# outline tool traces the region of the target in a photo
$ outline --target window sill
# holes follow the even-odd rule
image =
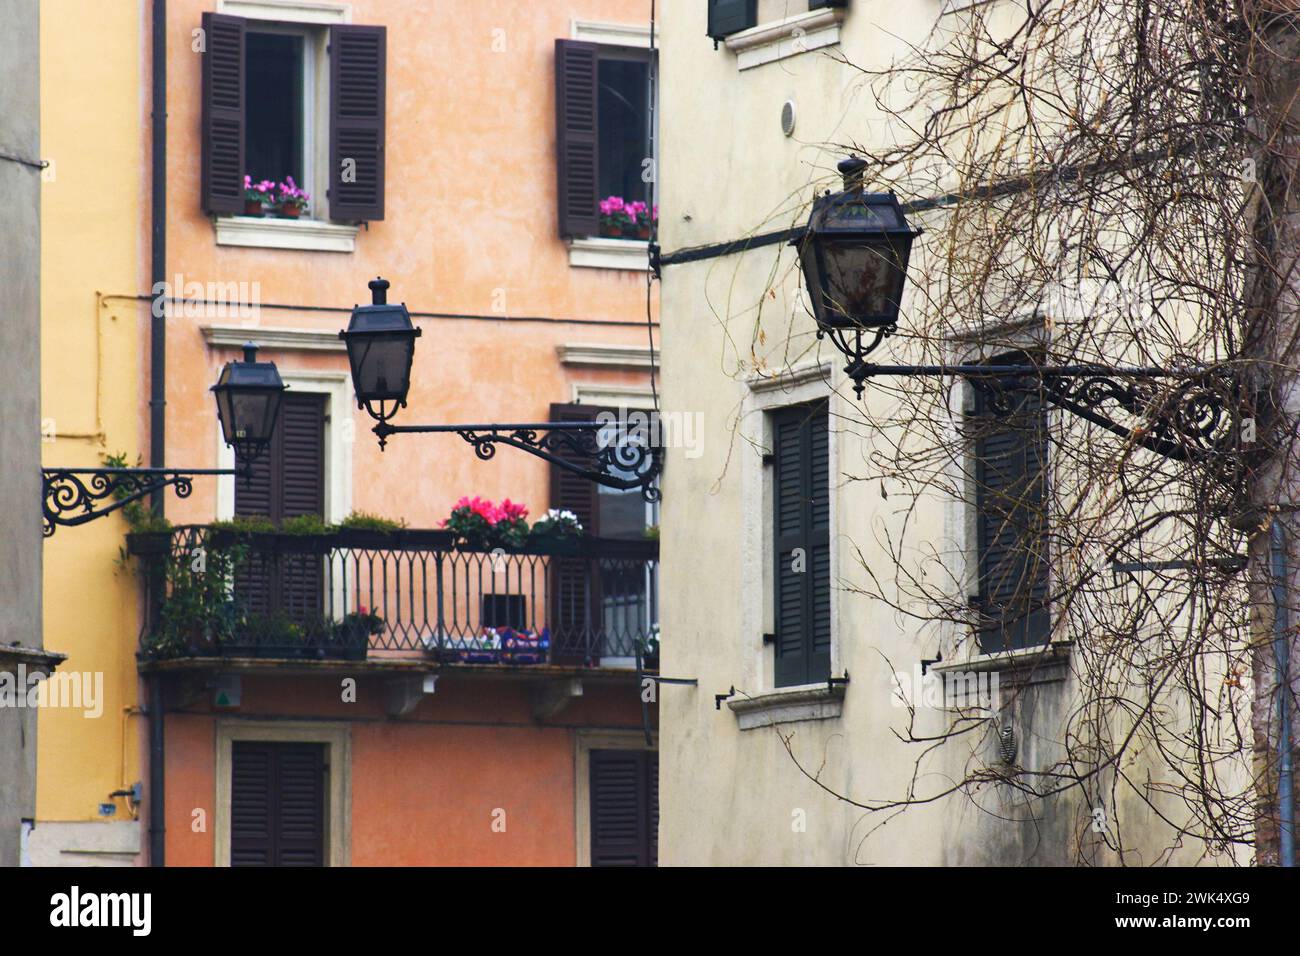
[[[352,253],[355,249],[355,239],[360,227],[356,225],[341,224],[309,219],[290,219],[233,216],[214,219],[217,245],[296,250]]]
[[[1068,678],[1072,641],[1059,641],[1036,647],[1022,648],[1004,652],[978,655],[964,661],[954,660],[930,664],[930,669],[942,674],[957,672],[987,673],[998,672],[1000,682],[1019,685],[1061,682]]]
[[[748,730],[792,722],[833,719],[842,716],[844,685],[815,684],[786,688],[749,698],[728,701],[728,707],[736,714],[740,731]]]
[[[571,239],[569,245],[569,263],[571,267],[612,269],[649,272],[649,242],[644,240],[592,237]]]
[[[799,13],[781,20],[759,25],[726,37],[725,45],[736,57],[737,69],[741,71],[840,43],[840,24],[846,12],[844,8],[826,8]]]

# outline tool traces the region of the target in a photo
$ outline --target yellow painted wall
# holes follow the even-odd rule
[[[142,49],[142,6],[131,0],[42,0],[40,62],[42,155],[50,160],[42,195],[42,376],[43,461],[46,466],[96,467],[104,453],[127,452],[132,459],[148,450],[143,424],[148,307],[128,297],[147,286],[148,234],[146,190],[147,49]],[[78,527],[61,529],[44,544],[45,647],[68,655],[64,671],[103,673],[102,714],[96,718],[74,709],[43,709],[39,718],[37,822],[101,820],[96,807],[112,792],[140,779],[143,718],[130,713],[138,702],[134,652],[139,630],[139,588],[133,575],[116,565],[127,524],[117,515]],[[131,819],[126,802],[118,798],[115,822]]]

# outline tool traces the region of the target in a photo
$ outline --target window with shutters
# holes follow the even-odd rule
[[[655,172],[652,131],[654,92],[651,87],[651,50],[574,40],[556,40],[558,219],[560,236],[572,239],[600,236],[632,240],[649,238],[645,232],[627,223],[616,229],[601,217],[601,202],[616,196],[626,204],[651,202],[649,183]]]
[[[232,743],[230,798],[230,862],[232,866],[322,866],[326,864],[326,785],[327,779],[326,744],[320,743],[237,741]]]
[[[589,751],[590,824],[591,866],[657,866],[658,792],[658,753],[646,750],[615,749]]]
[[[312,196],[304,217],[348,223],[383,219],[385,170],[386,32],[384,27],[344,25],[320,26],[274,22],[206,12],[202,18],[205,40],[202,73],[202,207],[216,217],[245,217],[244,176],[283,183],[289,176]],[[269,215],[256,223],[264,230],[286,225],[299,229],[296,248],[339,248],[322,232],[326,245],[314,246],[296,223]],[[233,237],[243,234],[227,223],[227,233]],[[223,235],[219,218],[218,242]]]
[[[973,386],[974,406],[967,425],[972,444],[977,578],[976,629],[981,652],[991,653],[1040,645],[1050,640],[1047,516],[1047,409],[1041,395],[1032,392],[1018,396],[1010,413],[992,408],[987,394]],[[1014,353],[989,360],[1001,364],[1024,364],[1034,361],[1027,353]]]
[[[774,602],[773,615],[774,685],[782,687],[825,682],[831,675],[830,477],[828,402],[821,401],[782,408],[771,413],[772,516],[771,521]]]

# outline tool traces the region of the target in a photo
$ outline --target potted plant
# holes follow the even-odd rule
[[[264,215],[266,207],[274,201],[276,193],[277,184],[269,180],[264,180],[254,184],[251,179],[251,175],[246,174],[243,183],[245,203],[244,216],[260,217]]]
[[[556,545],[561,546],[553,550],[573,551],[571,545],[586,532],[577,516],[571,510],[549,509],[546,514],[533,525],[529,533],[530,543]]]
[[[292,176],[286,176],[285,182],[279,184],[276,199],[276,207],[279,215],[286,218],[299,218],[304,211],[308,208],[310,197],[305,191],[298,187]]]
[[[625,238],[633,238],[648,240],[650,236],[650,212],[646,203],[638,200],[626,204],[625,211],[628,221],[628,225],[624,227],[623,234]]]
[[[442,522],[442,527],[456,535],[459,543],[471,548],[482,548],[499,546],[512,547],[521,547],[528,537],[529,529],[526,517],[528,512],[525,506],[504,499],[499,506],[489,500],[476,496],[472,498],[462,497],[453,508],[449,517]]]
[[[629,217],[626,204],[622,198],[617,196],[610,196],[599,202],[599,210],[600,232],[601,236],[609,238],[621,238],[629,231],[634,231],[636,227],[633,219]]]
[[[342,620],[336,624],[333,630],[330,650],[333,656],[339,656],[346,660],[364,660],[367,655],[371,635],[380,635],[386,626],[383,617],[361,605],[357,611],[346,614]]]

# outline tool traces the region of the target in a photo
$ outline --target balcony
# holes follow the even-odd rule
[[[128,553],[136,558],[145,586],[149,614],[139,642],[142,662],[203,658],[267,658],[279,660],[419,661],[510,668],[556,665],[574,668],[658,668],[657,590],[658,541],[592,538],[540,541],[521,548],[479,548],[456,542],[451,532],[430,530],[373,531],[345,528],[310,534],[251,532],[194,525],[128,536]]]

